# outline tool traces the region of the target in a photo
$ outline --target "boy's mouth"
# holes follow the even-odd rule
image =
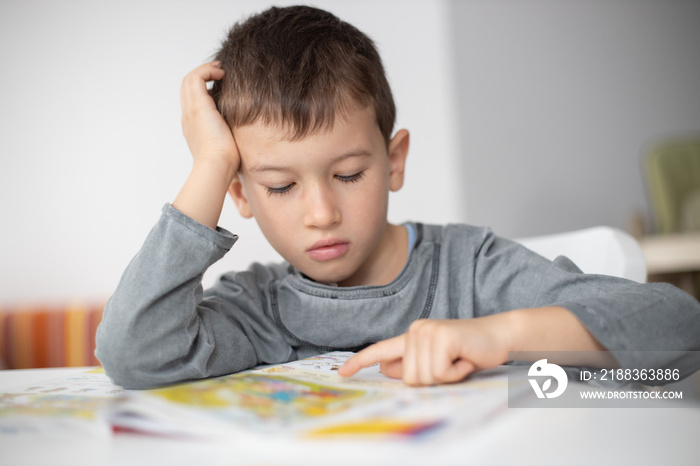
[[[306,251],[313,260],[320,261],[327,261],[341,257],[347,253],[349,249],[349,242],[338,239],[324,239],[316,242]]]

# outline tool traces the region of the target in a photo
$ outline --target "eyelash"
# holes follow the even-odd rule
[[[364,176],[365,175],[364,170],[361,171],[352,175],[346,176],[336,175],[336,178],[340,181],[344,182],[345,183],[355,183],[361,180]]]
[[[294,185],[296,183],[292,183],[288,185],[283,187],[278,188],[270,187],[266,187],[267,192],[268,196],[279,195],[283,195],[289,192]]]
[[[293,187],[297,183],[290,183],[290,184],[279,188],[273,187],[266,187],[267,192],[268,196],[279,195],[279,196],[287,194]],[[355,174],[347,176],[339,175],[334,176],[339,180],[344,183],[355,183],[359,181],[365,176],[364,170]]]

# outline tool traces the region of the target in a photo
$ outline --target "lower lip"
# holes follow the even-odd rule
[[[349,248],[349,243],[340,243],[332,245],[313,249],[307,251],[307,252],[311,258],[317,261],[326,261],[336,259],[343,256],[348,252]]]

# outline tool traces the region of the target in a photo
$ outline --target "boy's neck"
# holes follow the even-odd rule
[[[337,285],[341,286],[382,286],[391,283],[402,271],[408,259],[408,232],[405,227],[387,223],[385,230],[376,248],[361,267],[350,277]]]

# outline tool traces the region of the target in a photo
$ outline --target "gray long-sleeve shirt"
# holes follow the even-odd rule
[[[511,241],[497,237],[489,229],[463,225],[440,226],[413,224],[418,237],[403,271],[386,286],[334,287],[312,282],[288,264],[263,265],[254,263],[247,271],[225,273],[214,287],[204,292],[200,283],[204,272],[233,246],[237,237],[223,229],[211,230],[166,204],[161,217],[126,270],[108,305],[98,330],[96,354],[113,382],[128,388],[142,388],[235,372],[261,364],[281,363],[331,350],[353,350],[405,332],[412,321],[421,318],[472,318],[520,308],[558,305],[571,310],[599,342],[614,353],[622,367],[640,367],[665,361],[644,361],[646,350],[700,350],[700,303],[682,291],[667,284],[640,284],[615,277],[581,274],[569,260],[552,262]],[[697,356],[690,353],[679,363],[685,375],[700,368]]]

